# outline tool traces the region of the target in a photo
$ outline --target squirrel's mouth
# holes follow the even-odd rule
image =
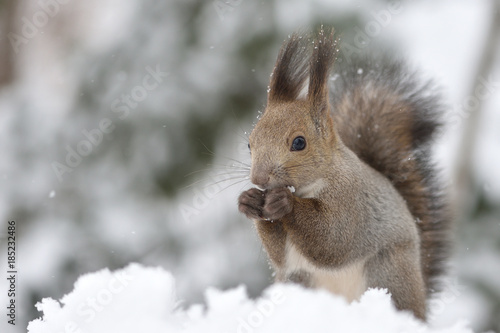
[[[264,186],[256,185],[254,184],[256,188],[262,191],[271,190],[275,188],[279,188],[284,187],[288,188],[292,194],[296,192],[296,188],[292,185],[282,185],[268,186]]]

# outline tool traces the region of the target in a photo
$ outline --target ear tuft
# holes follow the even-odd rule
[[[312,107],[311,111],[314,122],[318,122],[322,118],[323,114],[328,108],[328,78],[333,64],[336,58],[338,41],[334,36],[334,31],[333,27],[326,27],[321,26],[315,35],[313,43],[314,46],[310,60],[310,72],[308,94],[308,99]]]
[[[305,85],[309,72],[309,58],[311,41],[309,37],[297,34],[292,34],[285,42],[281,48],[278,57],[275,67],[271,76],[268,98],[268,104],[274,102],[294,101],[298,98]]]
[[[331,27],[326,27],[321,26],[312,38],[306,34],[294,34],[290,36],[281,47],[275,67],[271,76],[271,80],[268,92],[268,104],[275,102],[291,102],[301,98],[309,101],[311,105],[311,115],[314,121],[319,124],[324,114],[324,111],[328,109],[328,80],[329,74],[337,53],[337,40],[334,36],[334,29]]]

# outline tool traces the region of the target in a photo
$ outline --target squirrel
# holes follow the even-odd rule
[[[309,288],[321,288],[345,297],[349,301],[356,300],[369,288],[387,288],[397,309],[412,311],[417,318],[426,321],[428,299],[439,290],[439,277],[444,273],[449,244],[450,217],[444,191],[430,158],[431,142],[442,125],[440,119],[443,109],[431,82],[421,83],[414,72],[409,72],[403,62],[384,57],[370,60],[363,57],[342,62],[332,70],[339,47],[333,28],[322,27],[313,34],[292,34],[281,47],[270,81],[266,108],[250,134],[248,145],[251,157],[250,181],[257,187],[244,191],[238,198],[239,211],[252,219],[275,272],[276,282],[294,282]]]

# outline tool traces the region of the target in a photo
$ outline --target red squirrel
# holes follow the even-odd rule
[[[421,83],[403,64],[384,57],[377,59],[351,59],[333,67],[339,47],[332,28],[321,27],[314,35],[293,34],[285,42],[280,51],[271,77],[266,108],[249,137],[251,160],[250,180],[256,187],[243,192],[238,199],[239,210],[255,222],[256,228],[275,271],[277,282],[294,282],[310,288],[322,288],[345,297],[349,301],[356,300],[369,288],[387,288],[397,309],[412,311],[416,317],[425,320],[427,313],[427,301],[438,288],[438,278],[444,271],[448,245],[450,219],[443,189],[430,158],[431,143],[441,124],[438,118],[443,114],[439,98],[429,83]],[[330,80],[332,66],[335,73]]]

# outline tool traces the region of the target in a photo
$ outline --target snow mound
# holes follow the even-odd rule
[[[253,332],[379,332],[421,332],[466,333],[472,332],[462,323],[458,323],[453,327],[443,330],[434,330],[421,323],[408,313],[396,311],[391,302],[390,297],[385,290],[375,289],[368,290],[359,301],[348,304],[341,298],[323,291],[307,290],[295,285],[274,285],[265,290],[262,296],[256,300],[248,299],[244,285],[226,292],[210,288],[205,292],[206,306],[194,305],[184,309],[175,294],[175,281],[171,274],[159,268],[146,268],[136,264],[131,264],[124,269],[112,272],[107,269],[81,276],[75,284],[74,290],[59,301],[47,298],[36,304],[37,309],[43,312],[43,318],[32,321],[28,326],[28,333],[91,332],[118,332],[123,333],[134,332],[201,332],[205,333],[218,332],[248,333]]]

